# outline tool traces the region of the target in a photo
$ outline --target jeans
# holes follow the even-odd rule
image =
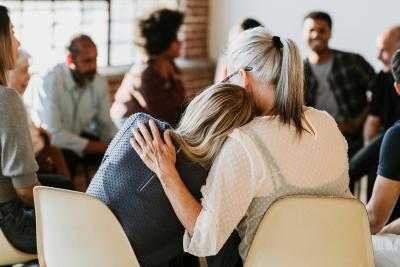
[[[21,251],[34,254],[37,252],[36,241],[36,232],[35,215],[33,209],[25,208],[23,202],[18,198],[17,198],[10,201],[0,204],[0,226],[5,236],[14,247]]]
[[[8,241],[16,248],[24,252],[35,254],[37,253],[36,238],[36,229],[34,209],[25,207],[23,202],[18,198],[0,204],[0,227]],[[75,189],[71,182],[63,177],[55,175],[38,174],[38,179],[42,185],[47,186],[61,188],[71,190]]]

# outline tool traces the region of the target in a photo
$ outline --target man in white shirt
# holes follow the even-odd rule
[[[45,75],[39,88],[32,88],[31,106],[33,115],[38,119],[42,127],[47,128],[52,135],[52,145],[62,148],[73,176],[76,162],[82,159],[91,163],[96,163],[100,161],[111,139],[116,134],[116,128],[109,115],[109,89],[106,79],[97,73],[97,48],[92,39],[86,35],[80,34],[73,37],[67,47],[67,55],[66,62],[57,65]]]

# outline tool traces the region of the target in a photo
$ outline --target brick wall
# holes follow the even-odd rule
[[[209,10],[209,0],[178,0],[179,9],[185,13],[185,17],[184,24],[181,29],[181,37],[183,41],[181,56],[183,60],[187,62],[186,66],[181,67],[183,74],[183,81],[189,97],[194,95],[198,92],[211,84],[213,80],[215,65],[208,60],[208,32]]]
[[[188,97],[190,98],[213,82],[214,76],[215,64],[208,59],[208,31],[209,9],[209,0],[178,0],[178,8],[185,13],[185,19],[179,34],[182,44],[181,56],[176,62],[178,66],[181,70],[183,75],[183,82],[186,89]],[[105,71],[105,74],[108,79],[110,86],[110,99],[113,101],[115,93],[119,86],[123,78],[123,73],[127,71],[128,67],[117,68],[117,72],[111,70],[112,74],[108,74],[109,71]]]

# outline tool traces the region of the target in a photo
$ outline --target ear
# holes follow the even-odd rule
[[[74,61],[72,56],[69,52],[66,57],[66,62],[68,66],[74,65]]]
[[[247,90],[247,91],[251,91],[253,80],[249,72],[247,72],[242,69],[241,71],[240,69],[240,74],[242,78],[242,82],[241,86]]]
[[[400,84],[396,82],[394,82],[394,86],[397,93],[398,94],[400,95]]]

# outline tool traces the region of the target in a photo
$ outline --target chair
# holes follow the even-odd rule
[[[100,267],[119,266],[134,267],[139,266],[138,262],[130,244],[121,226],[116,218],[106,205],[96,198],[83,193],[60,189],[39,186],[34,188],[38,246],[38,254],[39,262],[41,267],[82,267],[93,266]]]
[[[37,255],[33,254],[30,254],[22,252],[13,247],[7,239],[1,229],[0,230],[0,266],[5,265],[9,265],[13,264],[24,263],[30,261],[34,259],[37,259]]]
[[[307,196],[290,196],[276,200],[268,209],[259,227],[252,243],[244,267],[251,267],[322,267],[371,267],[375,266],[368,219],[364,205],[358,199],[353,199]]]

